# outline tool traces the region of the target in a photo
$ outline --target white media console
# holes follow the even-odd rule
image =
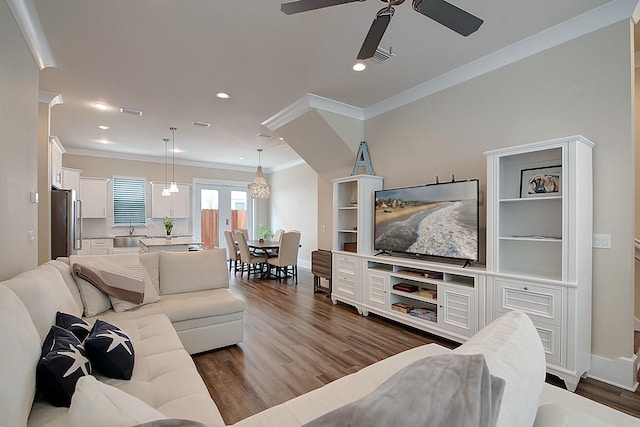
[[[590,369],[591,341],[592,143],[580,135],[487,152],[487,259],[486,268],[401,256],[373,255],[373,227],[374,191],[382,188],[382,177],[359,175],[334,180],[334,227],[332,269],[332,301],[351,304],[363,315],[373,313],[454,341],[462,343],[487,324],[513,309],[525,311],[536,325],[546,353],[548,371],[564,380],[568,389],[574,391],[580,379]],[[529,195],[527,188],[528,175],[547,173],[556,177],[556,191]]]

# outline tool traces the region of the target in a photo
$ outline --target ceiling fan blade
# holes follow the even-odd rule
[[[430,18],[456,32],[464,36],[468,36],[477,30],[484,21],[477,17],[443,0],[413,0],[413,6],[414,10]]]
[[[364,0],[298,0],[300,1],[295,1],[281,4],[281,11],[288,15],[323,8],[352,2],[361,1],[366,1]]]
[[[389,13],[383,13],[379,12],[372,24],[360,50],[357,57],[358,60],[364,60],[373,57],[378,46],[390,22],[391,17],[393,14],[393,7]],[[383,11],[387,11],[386,7]]]

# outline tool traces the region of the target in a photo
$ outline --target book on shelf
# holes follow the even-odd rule
[[[415,285],[403,283],[399,283],[394,285],[393,284],[393,289],[401,291],[410,293],[417,292],[419,288]]]
[[[410,315],[416,317],[432,321],[437,322],[437,313],[433,310],[428,309],[424,308],[415,308],[409,312]]]
[[[419,295],[422,297],[432,299],[437,299],[437,290],[427,289],[419,289]]]
[[[435,279],[442,280],[443,278],[443,273],[437,272],[425,272],[424,275],[427,278],[431,279]]]
[[[414,307],[408,304],[404,303],[393,303],[392,306],[392,310],[404,313],[410,313],[414,308]]]

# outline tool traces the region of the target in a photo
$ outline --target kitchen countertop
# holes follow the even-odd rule
[[[193,237],[174,237],[168,241],[165,237],[157,237],[155,238],[143,238],[139,239],[140,244],[148,247],[151,246],[166,246],[189,245],[199,245],[203,242],[195,240]]]

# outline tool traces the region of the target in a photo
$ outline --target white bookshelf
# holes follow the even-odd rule
[[[487,313],[490,321],[515,308],[527,312],[537,328],[546,351],[548,371],[562,378],[569,389],[574,390],[580,378],[590,367],[591,352],[592,204],[592,142],[580,135],[486,152],[487,160]],[[530,195],[529,177],[558,176],[555,186],[551,183],[548,190]]]

